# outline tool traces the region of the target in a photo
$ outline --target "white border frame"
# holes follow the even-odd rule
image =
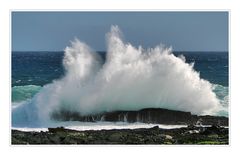
[[[119,150],[119,154],[123,155],[122,151],[127,150],[128,154],[138,154],[142,155],[151,154],[160,154],[175,155],[179,154],[190,155],[201,155],[205,154],[218,155],[227,155],[235,153],[239,153],[239,141],[240,135],[239,131],[240,127],[239,125],[240,107],[238,97],[239,99],[239,82],[240,78],[238,70],[239,62],[239,54],[240,50],[239,45],[239,41],[240,31],[239,33],[240,24],[239,19],[240,11],[236,2],[229,0],[214,1],[204,0],[197,2],[189,0],[182,0],[181,2],[177,0],[159,1],[150,0],[146,1],[143,0],[127,2],[127,0],[123,0],[120,2],[114,2],[110,0],[102,0],[100,3],[93,0],[89,0],[85,2],[70,0],[66,1],[62,0],[56,1],[54,0],[50,1],[44,0],[36,2],[29,0],[12,0],[8,2],[1,2],[1,15],[0,17],[3,21],[0,31],[1,43],[3,43],[0,47],[0,64],[1,62],[0,70],[4,73],[1,77],[0,84],[3,88],[2,92],[6,92],[1,97],[0,111],[1,110],[0,122],[2,125],[0,136],[2,145],[1,146],[4,153],[18,155],[24,154],[25,155],[42,155],[42,153],[49,154],[56,154],[60,155],[75,154],[76,148],[72,147],[68,147],[48,146],[49,147],[42,146],[44,149],[37,147],[31,147],[31,149],[24,147],[12,147],[8,145],[9,136],[5,134],[9,132],[8,126],[10,121],[6,120],[6,116],[9,116],[7,109],[6,103],[9,103],[9,83],[5,83],[11,79],[9,76],[9,61],[7,51],[9,52],[9,43],[10,39],[8,31],[10,27],[9,10],[39,10],[43,9],[48,10],[82,10],[84,11],[90,9],[99,11],[106,10],[124,10],[128,11],[133,9],[138,10],[160,10],[179,11],[187,9],[194,10],[204,9],[205,10],[230,10],[229,24],[231,22],[229,29],[229,49],[230,55],[229,59],[230,89],[229,94],[230,92],[229,100],[231,104],[230,111],[230,123],[231,130],[230,134],[231,140],[230,146],[226,147],[206,146],[200,148],[195,146],[182,146],[178,147],[174,146],[166,147],[152,147],[140,146],[128,148],[124,147],[99,148],[95,146],[94,150],[85,147],[85,148],[80,147],[79,154],[92,154],[96,155],[116,154]]]

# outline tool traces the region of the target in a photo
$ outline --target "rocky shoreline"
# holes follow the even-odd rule
[[[189,112],[178,111],[156,108],[149,108],[136,111],[124,111],[106,112],[101,114],[84,116],[73,112],[60,111],[52,115],[52,119],[60,121],[72,121],[95,122],[99,121],[120,122],[118,121],[132,123],[137,122],[148,123],[172,125],[187,125],[189,127],[172,129],[162,129],[157,126],[150,128],[128,129],[97,130],[78,131],[67,129],[62,127],[54,128],[48,128],[48,131],[44,132],[25,132],[16,130],[12,130],[12,145],[21,144],[95,144],[147,144],[153,144],[162,145],[175,144],[202,145],[200,144],[228,145],[229,141],[228,118],[220,116],[208,116],[210,115],[203,116],[193,115]]]
[[[72,145],[77,144],[90,144],[97,145],[106,144],[135,145],[143,144],[152,145],[169,145],[173,144],[178,145],[205,145],[203,144],[212,145],[228,145],[229,141],[228,128],[213,125],[208,127],[196,126],[191,125],[185,128],[169,129],[161,129],[157,126],[151,128],[129,129],[96,130],[78,131],[74,130],[66,129],[62,127],[54,128],[50,128],[45,132],[25,132],[16,130],[12,130],[12,145],[19,145],[30,144],[34,145],[45,144],[49,145],[54,144],[68,144]]]

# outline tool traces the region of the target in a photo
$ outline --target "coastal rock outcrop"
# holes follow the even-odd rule
[[[158,108],[147,108],[137,111],[121,111],[107,112],[100,114],[90,115],[86,116],[82,116],[81,114],[74,112],[61,111],[53,113],[51,117],[55,120],[66,121],[77,121],[92,122],[101,121],[120,122],[118,121],[133,123],[133,122],[152,123],[162,124],[175,125],[193,125],[198,124],[207,125],[211,125],[228,126],[228,119],[227,117],[219,116],[209,116],[211,115],[201,116],[193,115],[189,112],[178,111]]]

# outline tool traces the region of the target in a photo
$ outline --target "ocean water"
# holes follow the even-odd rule
[[[122,110],[137,110],[150,107],[155,108],[162,108],[185,111],[189,111],[195,114],[204,114],[228,116],[228,68],[228,52],[173,52],[169,48],[158,46],[152,49],[144,49],[141,47],[136,48],[129,43],[125,43],[121,38],[120,31],[117,27],[112,27],[110,32],[107,35],[107,52],[95,52],[85,43],[77,39],[71,43],[71,46],[66,47],[65,52],[52,52],[54,51],[41,52],[36,51],[30,52],[12,52],[12,123],[13,127],[40,127],[52,124],[51,113],[58,111],[63,111],[76,112],[85,115],[109,111]]]
[[[44,52],[39,52],[12,52],[12,102],[21,102],[30,99],[45,85],[53,82],[54,80],[59,79],[64,76],[64,68],[62,62],[64,56],[64,52],[50,52],[52,51]],[[229,71],[228,64],[228,52],[174,52],[174,55],[178,56],[180,55],[184,55],[186,59],[186,62],[190,63],[194,62],[194,69],[200,73],[200,77],[212,83],[215,87],[214,91],[226,106],[228,101],[224,101],[228,96],[228,83],[229,85],[228,76]],[[98,52],[105,61],[106,56],[106,52]]]
[[[36,51],[26,52],[20,51],[22,52],[12,51],[12,87],[17,86],[29,86],[27,85],[43,86],[47,84],[52,82],[53,80],[58,79],[64,76],[64,68],[62,64],[64,53],[63,51],[57,51],[59,52],[54,51],[40,52]],[[228,52],[193,52],[190,51],[186,52],[173,52],[175,56],[184,55],[188,64],[194,62],[194,69],[200,73],[200,77],[207,80],[212,83],[227,87],[229,82],[228,79],[229,68],[228,65]],[[106,51],[98,52],[105,61],[106,55]]]

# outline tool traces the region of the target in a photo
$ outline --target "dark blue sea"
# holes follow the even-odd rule
[[[64,75],[64,69],[62,63],[64,52],[12,52],[12,86],[37,85],[42,86],[46,84],[51,83],[54,79],[58,79]],[[200,73],[200,77],[209,81],[212,83],[221,85],[227,87],[229,82],[228,79],[229,66],[228,65],[228,52],[175,52],[174,54],[177,56],[181,54],[185,55],[186,62],[190,63],[194,62],[194,69]],[[105,59],[105,52],[99,52],[100,55]]]

